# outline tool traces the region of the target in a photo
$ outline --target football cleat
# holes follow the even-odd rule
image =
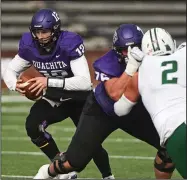
[[[38,171],[38,172],[34,177],[33,179],[46,179],[51,178],[48,173],[48,170],[49,164],[44,164],[46,165],[41,166],[39,170]]]
[[[104,179],[115,179],[114,175],[110,175],[110,176],[103,178]]]
[[[76,172],[71,172],[67,174],[60,174],[58,175],[54,178],[52,179],[77,179],[77,175]]]

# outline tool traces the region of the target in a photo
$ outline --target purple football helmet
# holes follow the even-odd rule
[[[128,60],[127,55],[128,46],[134,47],[135,46],[139,46],[137,47],[141,48],[141,43],[143,36],[143,32],[137,25],[133,24],[123,24],[118,27],[118,28],[115,32],[113,36],[113,48],[115,51],[119,56],[119,61],[122,62],[126,62],[126,64]]]
[[[29,28],[33,38],[39,45],[39,46],[44,48],[48,48],[50,49],[54,45],[60,34],[61,30],[61,21],[58,14],[53,10],[51,9],[42,9],[38,11],[33,15],[30,26]],[[43,43],[39,42],[38,43],[38,38],[36,36],[36,31],[39,30],[51,30],[51,35],[50,39],[48,43]]]

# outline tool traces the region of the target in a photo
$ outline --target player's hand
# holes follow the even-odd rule
[[[138,69],[141,64],[142,61],[144,57],[144,53],[137,47],[133,47],[132,50],[130,46],[128,48],[128,52],[127,57],[128,55],[128,61],[125,72],[129,75],[132,76],[136,73]]]
[[[40,94],[47,86],[47,77],[35,77],[37,78],[33,78],[27,81],[28,83],[33,82],[35,82],[29,87],[29,91],[30,89],[32,93],[33,92],[37,91],[36,96]]]
[[[133,47],[131,50],[131,47],[129,52],[128,50],[128,57],[130,58],[134,58],[136,61],[141,63],[145,55],[138,47]]]
[[[18,79],[16,83],[16,89],[14,89],[22,95],[25,96],[25,92],[24,87],[28,85],[27,83],[22,83],[22,80],[20,79]]]

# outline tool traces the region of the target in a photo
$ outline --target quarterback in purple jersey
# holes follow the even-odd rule
[[[73,123],[77,126],[87,95],[91,92],[92,88],[91,80],[87,61],[84,54],[85,48],[81,36],[73,32],[61,30],[61,21],[57,13],[51,9],[42,9],[37,11],[32,18],[30,26],[30,31],[23,34],[20,40],[18,53],[12,60],[7,68],[3,78],[7,86],[10,90],[17,91],[22,94],[26,93],[23,89],[24,85],[18,77],[21,73],[32,65],[45,77],[36,77],[28,81],[35,83],[30,88],[31,91],[39,93],[43,91],[44,92],[42,98],[35,102],[31,108],[29,114],[26,119],[25,127],[28,135],[33,143],[43,151],[48,158],[52,161],[60,151],[51,135],[45,129],[50,125],[59,122],[69,117],[72,119]],[[112,175],[107,152],[100,146],[93,158],[94,161],[101,173],[103,178],[107,177]],[[76,177],[76,174],[71,174],[71,178]],[[62,95],[60,99],[58,94]]]
[[[93,65],[96,73],[96,79],[100,81],[93,91],[88,97],[82,112],[77,129],[67,150],[66,153],[61,153],[55,160],[55,161],[48,166],[42,166],[35,177],[41,177],[45,179],[51,177],[73,171],[80,171],[84,169],[91,159],[94,153],[107,137],[118,128],[143,141],[158,149],[154,164],[155,168],[155,174],[156,178],[166,179],[170,178],[175,167],[172,162],[165,149],[160,147],[160,140],[157,132],[146,109],[143,105],[141,99],[137,99],[137,102],[134,107],[130,109],[132,102],[126,101],[126,106],[121,108],[127,111],[127,115],[119,117],[120,115],[116,113],[115,108],[116,103],[118,103],[130,78],[135,75],[142,61],[135,60],[129,52],[132,47],[141,47],[141,43],[143,35],[142,30],[137,26],[133,24],[121,24],[114,34],[113,41],[113,48],[103,56],[96,60]],[[76,152],[72,150],[76,148]]]

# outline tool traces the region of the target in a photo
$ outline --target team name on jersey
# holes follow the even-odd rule
[[[48,69],[46,70],[53,69],[61,69],[67,66],[68,65],[63,62],[64,61],[50,62],[41,62],[33,61],[34,68],[35,67],[38,69],[45,69],[43,70]]]

